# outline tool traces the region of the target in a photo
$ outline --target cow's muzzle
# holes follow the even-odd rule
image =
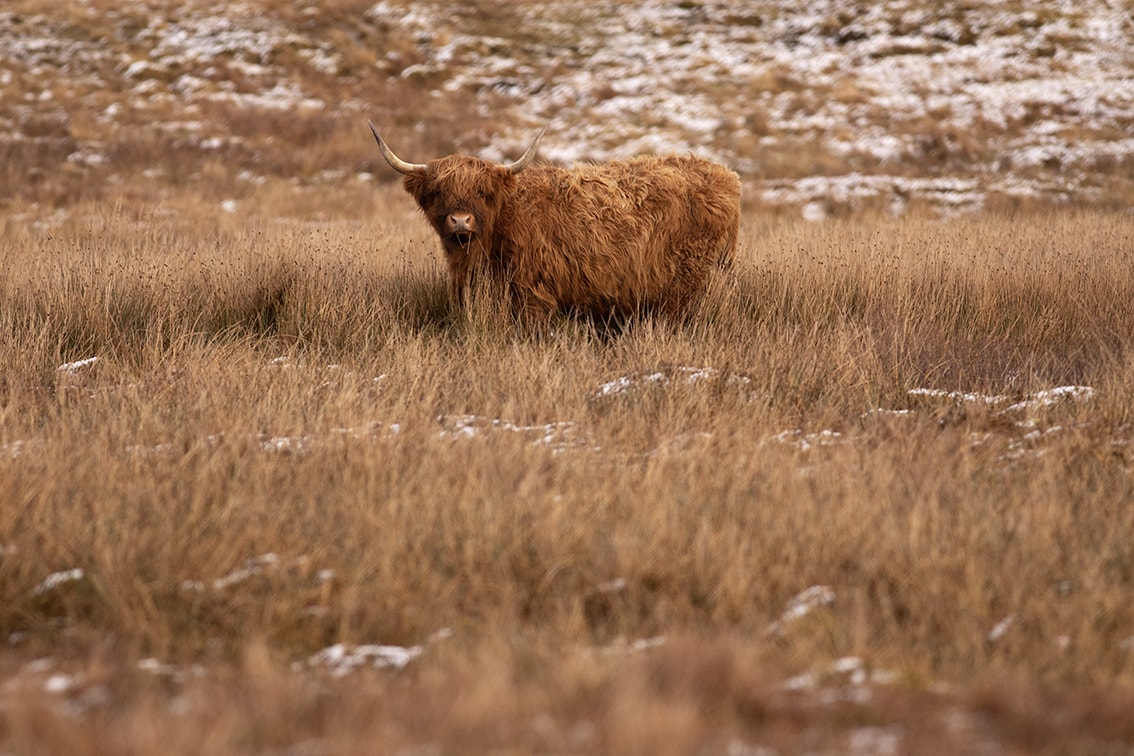
[[[446,218],[445,224],[448,235],[462,244],[466,244],[474,237],[480,233],[480,228],[473,213],[465,211],[450,213]]]

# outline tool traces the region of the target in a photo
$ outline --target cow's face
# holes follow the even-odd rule
[[[428,163],[425,170],[406,174],[404,184],[440,237],[447,253],[451,254],[475,244],[486,248],[492,246],[492,240],[501,203],[515,175],[496,163],[464,156],[451,156]]]
[[[459,304],[471,270],[477,265],[486,263],[495,249],[499,253],[494,235],[506,196],[517,175],[527,167],[535,157],[540,139],[546,129],[540,131],[523,155],[514,162],[501,164],[470,157],[455,155],[425,163],[411,163],[400,158],[386,145],[371,122],[370,129],[386,162],[404,176],[404,186],[414,198],[440,237],[450,268],[450,294]]]
[[[546,128],[540,131],[523,155],[514,162],[501,164],[470,157],[455,155],[425,163],[411,163],[401,159],[385,144],[372,123],[370,129],[387,163],[405,176],[404,186],[414,198],[441,238],[447,253],[452,256],[478,242],[482,249],[491,248],[494,229],[503,198],[514,177],[526,168],[535,157],[539,142]]]

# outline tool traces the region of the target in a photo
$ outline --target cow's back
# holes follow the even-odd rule
[[[519,176],[506,213],[501,253],[519,297],[534,296],[550,307],[631,311],[676,299],[668,309],[681,310],[700,292],[712,268],[733,261],[739,220],[739,177],[729,169],[693,156],[646,157],[577,166],[572,169],[533,166]]]

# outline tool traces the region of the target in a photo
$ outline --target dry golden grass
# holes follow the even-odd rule
[[[3,11],[63,42],[13,63],[0,79],[0,268],[0,752],[246,754],[517,752],[664,753],[1128,752],[1134,745],[1134,567],[1131,456],[1134,416],[1134,283],[1126,158],[1093,166],[1094,210],[989,194],[985,216],[944,220],[915,197],[900,220],[888,218],[887,198],[831,211],[854,217],[807,225],[747,194],[740,260],[688,324],[643,321],[617,337],[566,319],[542,336],[523,335],[487,292],[465,314],[450,311],[435,239],[382,162],[364,125],[369,115],[412,160],[484,148],[515,119],[483,93],[461,88],[433,98],[430,81],[399,75],[421,61],[421,46],[364,15],[373,0],[258,0],[240,6],[242,29],[265,17],[340,55],[334,75],[318,69],[285,39],[262,61],[248,49],[128,75],[129,62],[153,60],[140,32],[187,4],[14,0]],[[759,161],[758,179],[880,170],[874,157],[834,154],[811,132],[765,147],[769,115],[753,108],[742,132],[722,131],[716,146]],[[985,124],[959,134],[936,112],[905,126],[924,149],[888,173],[932,176],[996,162],[993,144],[1025,123]],[[791,95],[792,110],[867,98],[850,78],[823,92],[772,67],[759,90]],[[476,0],[452,16],[488,38],[516,34],[518,4]],[[253,98],[283,80],[327,107],[274,109]],[[209,96],[158,96],[188,73]],[[721,82],[720,101],[745,101],[745,87]]]
[[[842,751],[952,753],[990,746],[1009,752],[1090,752],[1134,746],[1131,462],[1134,308],[1129,218],[1095,212],[952,219],[861,220],[811,225],[748,211],[738,266],[687,325],[646,321],[611,339],[569,320],[539,338],[522,335],[487,294],[466,315],[449,311],[433,236],[401,192],[347,188],[317,193],[270,182],[231,213],[217,213],[215,199],[171,191],[161,200],[75,205],[65,216],[23,207],[0,231],[0,569],[0,749],[18,753],[337,753],[494,750],[641,753]],[[423,646],[404,669],[367,667],[341,676],[311,657],[334,643]],[[1043,405],[1040,393],[1064,385],[1092,386],[1094,393]],[[980,393],[995,401],[909,394],[919,388]],[[784,614],[810,588],[810,611]]]

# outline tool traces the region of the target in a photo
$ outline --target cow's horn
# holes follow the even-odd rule
[[[547,129],[546,125],[537,135],[525,153],[517,160],[503,166],[515,175],[525,169],[531,161],[535,158],[539,143],[543,135]]]
[[[385,143],[379,135],[372,122],[368,121],[369,127],[377,142],[379,148],[388,164],[397,171],[403,174],[419,173],[425,171],[428,167],[424,164],[420,164],[410,163],[399,158]]]

